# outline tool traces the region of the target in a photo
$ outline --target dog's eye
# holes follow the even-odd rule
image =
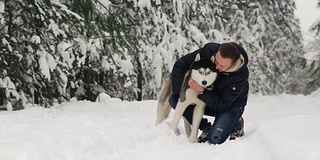
[[[211,73],[210,69],[209,72],[208,70],[206,74],[210,74]]]
[[[198,70],[198,71],[201,75],[203,73],[202,70]]]

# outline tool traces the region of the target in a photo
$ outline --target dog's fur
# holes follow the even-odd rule
[[[191,78],[197,82],[198,84],[207,89],[212,89],[215,81],[217,77],[217,71],[215,68],[214,60],[214,56],[210,57],[201,57],[201,53],[198,53],[190,69],[186,74],[180,91],[180,96],[175,110],[173,119],[170,125],[170,129],[172,129],[178,136],[180,133],[177,127],[178,127],[179,122],[185,110],[189,105],[194,104],[196,105],[194,109],[192,124],[192,130],[189,122],[184,118],[185,130],[190,142],[194,143],[198,142],[198,130],[204,111],[205,107],[205,103],[196,97],[201,93],[196,91],[189,87],[188,83]],[[171,108],[169,102],[169,98],[172,93],[171,78],[171,72],[165,78],[162,85],[159,98],[157,112],[157,117],[156,124],[160,124],[163,120],[167,118],[170,112]]]

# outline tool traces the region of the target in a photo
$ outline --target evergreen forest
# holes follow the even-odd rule
[[[95,101],[99,93],[105,93],[113,97],[128,101],[156,99],[161,86],[163,76],[171,71],[173,64],[178,58],[195,50],[209,42],[216,42],[220,43],[231,41],[241,44],[246,50],[249,56],[250,84],[250,93],[266,95],[281,94],[308,94],[320,88],[320,47],[319,43],[320,27],[320,22],[310,27],[310,31],[315,33],[314,41],[304,45],[299,19],[293,14],[296,9],[294,0],[184,0],[0,0],[0,105],[22,103],[31,103],[49,107],[54,103],[61,103],[71,99]],[[315,57],[311,60],[305,58],[305,54],[313,52]]]

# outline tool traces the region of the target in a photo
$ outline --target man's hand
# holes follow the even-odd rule
[[[190,87],[191,88],[196,91],[199,92],[203,92],[204,91],[204,87],[203,87],[200,85],[195,81],[194,81],[191,77],[188,83],[188,84]]]

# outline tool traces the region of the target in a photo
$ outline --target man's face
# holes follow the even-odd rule
[[[223,72],[227,71],[230,67],[232,67],[233,64],[231,59],[229,58],[223,58],[220,53],[220,52],[219,50],[216,54],[215,61],[217,71],[218,70],[220,71],[218,72]]]

